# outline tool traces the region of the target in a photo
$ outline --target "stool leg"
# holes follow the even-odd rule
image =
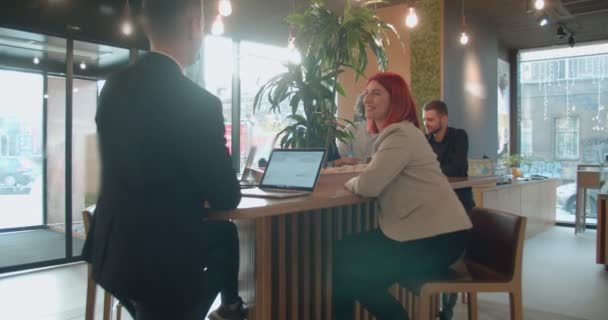
[[[117,313],[116,320],[121,320],[122,308],[122,307],[119,303],[117,306]]]
[[[471,292],[466,294],[468,299],[468,319],[471,320],[477,320],[478,318],[478,306],[477,293],[475,292]]]
[[[96,293],[96,284],[92,277],[92,269],[90,263],[87,267],[87,272],[88,276],[87,281],[86,306],[85,313],[85,320],[93,320],[94,318],[95,307]]]
[[[523,318],[523,307],[521,291],[515,291],[509,293],[510,301],[510,310],[511,320],[522,320]]]
[[[432,295],[431,295],[421,292],[418,301],[417,316],[418,314],[417,320],[430,320],[431,307],[431,303]]]
[[[111,320],[112,316],[112,302],[113,298],[109,292],[104,292],[104,299],[103,316],[103,320]]]
[[[114,301],[112,309],[112,314],[116,313],[116,320],[121,320],[122,310],[122,305],[121,305],[119,300],[117,299],[113,299]]]

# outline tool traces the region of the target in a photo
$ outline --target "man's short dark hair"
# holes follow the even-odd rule
[[[192,10],[198,10],[202,13],[202,0],[143,0],[142,13],[144,21],[144,24],[148,32],[160,37],[170,37],[180,31],[177,23],[186,16],[186,14]]]
[[[423,109],[425,111],[434,110],[439,114],[448,116],[448,109],[446,103],[440,100],[432,100],[424,104]]]

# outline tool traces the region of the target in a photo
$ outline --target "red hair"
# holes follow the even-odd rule
[[[400,122],[405,120],[410,122],[419,128],[419,121],[416,106],[408,86],[406,82],[399,74],[391,72],[379,72],[368,79],[368,84],[373,81],[378,82],[389,94],[390,98],[389,111],[385,122],[384,127],[388,126],[394,123]],[[374,121],[368,121],[368,131],[374,133],[378,133],[379,130]]]

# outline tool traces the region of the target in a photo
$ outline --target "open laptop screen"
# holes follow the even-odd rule
[[[325,149],[274,149],[268,162],[264,175],[260,184],[260,188],[295,189],[313,191],[317,179],[322,165],[325,153]]]

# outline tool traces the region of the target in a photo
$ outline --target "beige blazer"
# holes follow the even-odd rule
[[[399,241],[414,240],[462,230],[470,229],[472,225],[464,209],[445,176],[441,171],[435,155],[421,130],[408,121],[403,121],[386,127],[373,145],[374,155],[366,170],[359,176],[346,181],[345,187],[352,192],[363,196],[377,198],[380,228],[387,237]]]

